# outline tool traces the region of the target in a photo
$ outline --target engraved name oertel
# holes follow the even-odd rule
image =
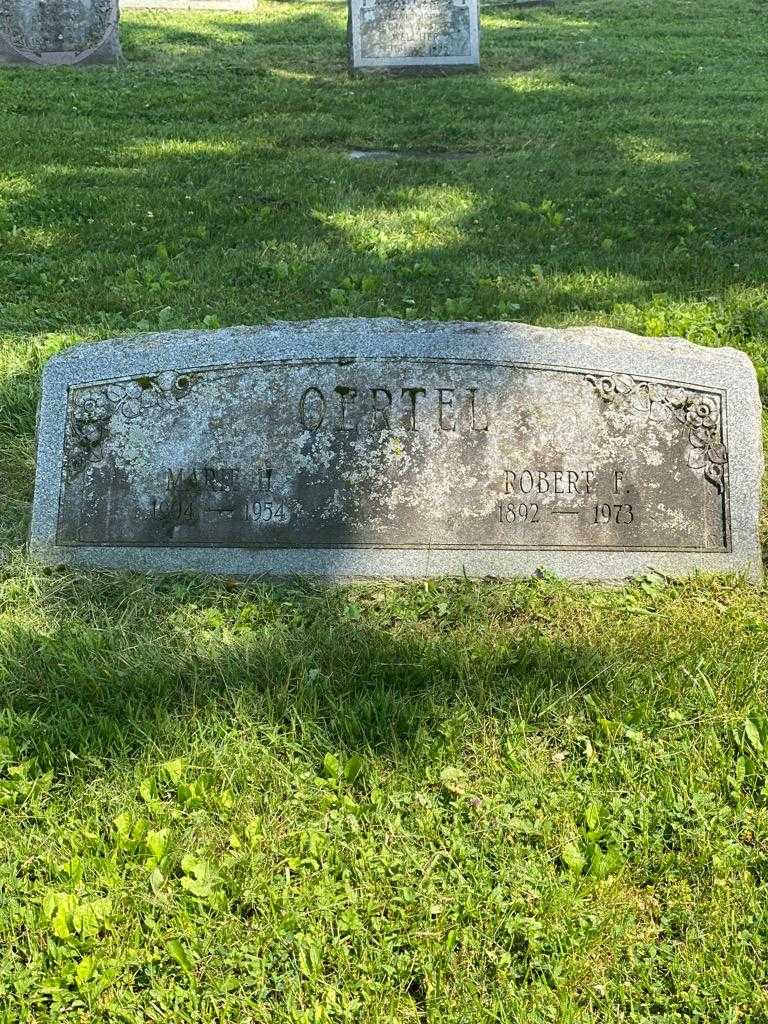
[[[724,401],[720,393],[665,380],[638,379],[625,374],[512,364],[384,357],[380,358],[279,361],[215,368],[188,368],[70,389],[57,540],[60,545],[165,546],[284,548],[541,548],[721,551],[729,550],[729,493]]]

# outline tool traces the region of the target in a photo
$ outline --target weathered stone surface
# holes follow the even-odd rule
[[[136,569],[343,576],[526,575],[541,567],[573,578],[618,579],[653,568],[678,575],[701,569],[761,572],[757,525],[761,470],[760,407],[754,371],[746,356],[732,349],[705,349],[677,339],[646,339],[606,329],[547,330],[514,324],[452,324],[342,319],[205,332],[179,332],[79,346],[52,359],[44,370],[31,553],[44,562]]]
[[[118,31],[118,0],[0,0],[0,64],[65,65],[116,62],[120,55]]]
[[[349,16],[348,27],[350,64],[353,70],[371,72],[438,72],[476,68],[479,64],[479,33],[478,0],[349,0]]]

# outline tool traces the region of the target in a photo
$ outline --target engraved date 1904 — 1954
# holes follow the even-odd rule
[[[261,499],[247,498],[222,506],[202,506],[194,499],[175,498],[165,499],[153,498],[146,515],[149,519],[163,522],[196,524],[205,520],[230,520],[242,523],[273,523],[283,525],[290,522],[291,516],[289,504],[284,500],[277,498],[267,498]]]
[[[240,467],[195,467],[190,470],[180,469],[167,469],[165,481],[165,496],[153,498],[145,514],[149,519],[172,524],[197,524],[203,521],[229,520],[241,523],[286,525],[291,518],[289,502],[273,494],[274,467],[268,458],[257,470],[254,493],[244,496],[235,494],[240,476]]]

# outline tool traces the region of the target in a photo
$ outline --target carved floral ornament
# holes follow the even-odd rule
[[[197,380],[197,374],[169,371],[153,376],[140,377],[127,382],[110,384],[98,389],[90,389],[75,398],[70,415],[71,435],[75,444],[67,453],[67,473],[70,479],[78,475],[88,463],[102,458],[102,443],[107,435],[109,423],[114,414],[118,414],[127,420],[134,420],[153,410],[171,408],[189,393]]]
[[[715,396],[687,390],[683,388],[636,379],[628,374],[589,375],[585,378],[604,402],[622,406],[643,413],[654,420],[670,415],[688,431],[689,448],[687,457],[688,465],[695,470],[703,470],[705,478],[721,492],[724,486],[725,470],[728,459],[727,448],[721,443],[720,416],[720,401]]]

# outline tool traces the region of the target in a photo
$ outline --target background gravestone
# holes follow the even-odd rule
[[[757,524],[762,466],[759,397],[754,369],[743,352],[706,349],[678,339],[648,339],[600,328],[552,330],[502,323],[470,324],[341,319],[207,332],[179,332],[76,347],[50,360],[44,372],[31,552],[45,562],[158,570],[380,577],[459,575],[522,576],[543,567],[573,578],[618,579],[653,569],[680,575],[703,569],[761,573]]]
[[[121,57],[118,30],[118,0],[0,0],[0,64],[67,65],[95,63],[114,63]]]
[[[349,0],[348,32],[350,64],[353,70],[366,72],[425,73],[476,69],[479,65],[479,27],[478,0]]]

